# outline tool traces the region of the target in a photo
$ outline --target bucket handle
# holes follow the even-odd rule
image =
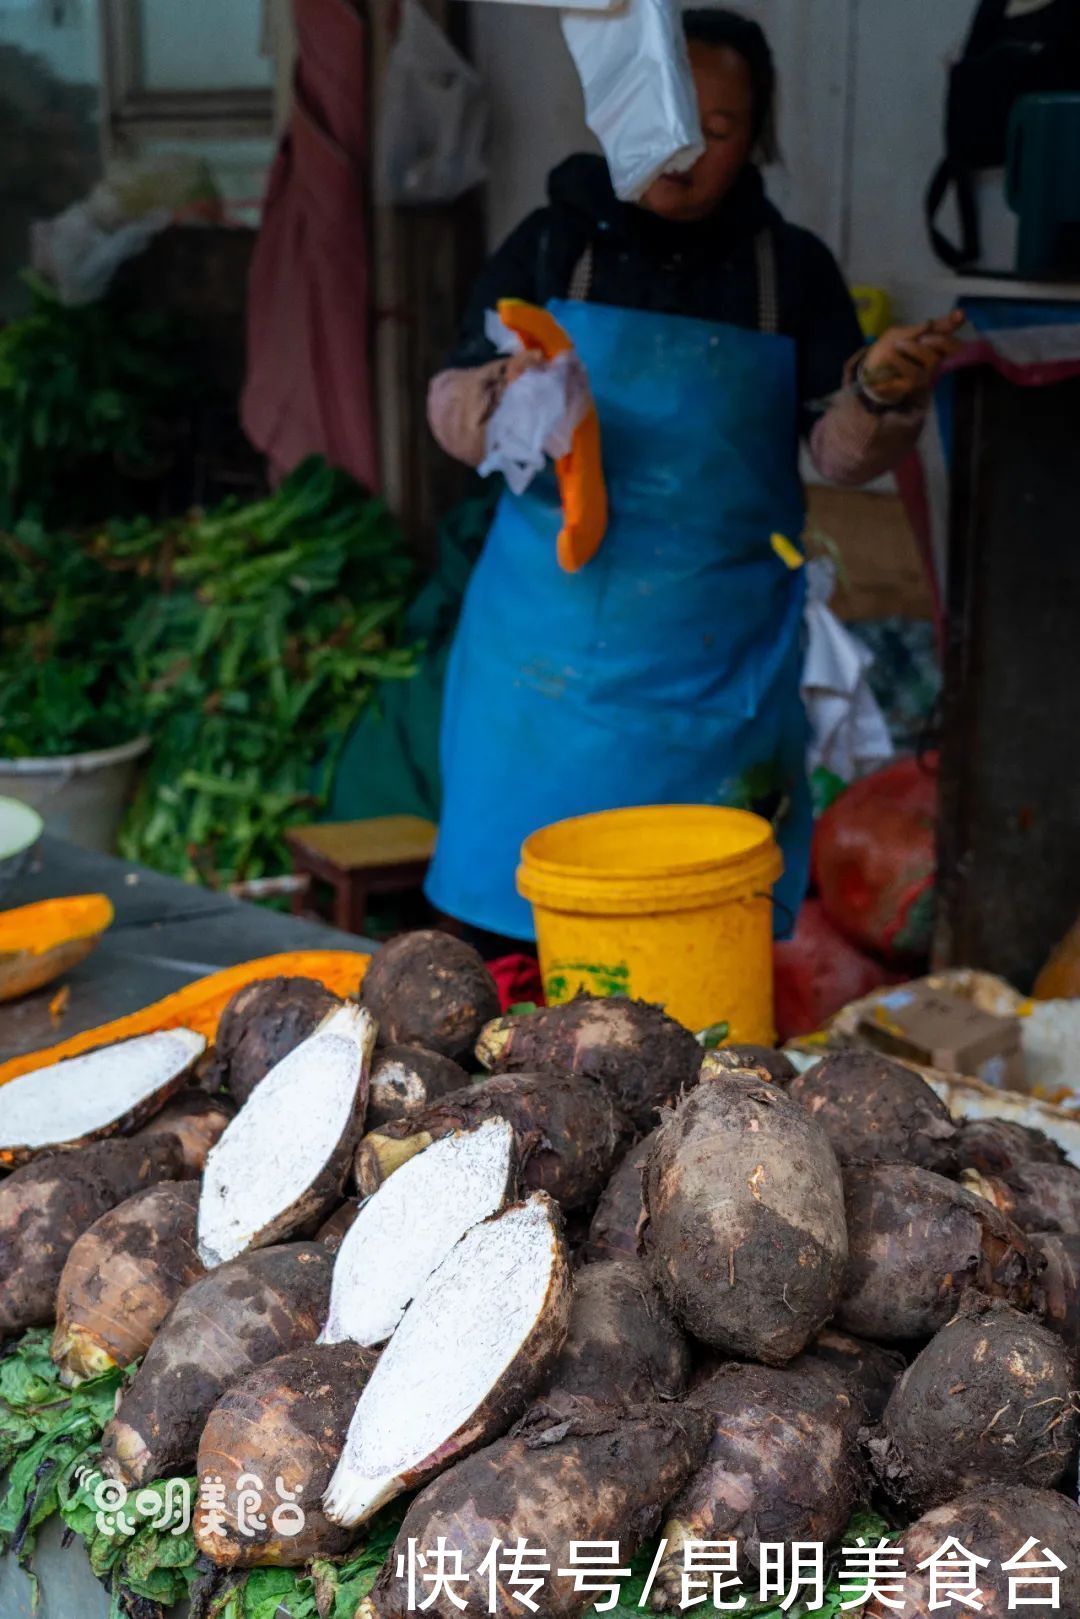
[[[756,899],[763,899],[771,902],[773,906],[781,912],[793,933],[798,922],[795,913],[790,906],[770,892],[766,891],[755,891],[752,897]]]

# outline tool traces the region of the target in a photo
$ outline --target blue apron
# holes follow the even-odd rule
[[[777,828],[787,866],[776,896],[788,915],[801,903],[807,883],[812,814],[805,768],[807,725],[800,696],[805,570],[786,563],[772,537],[798,542],[805,520],[798,461],[796,357],[794,341],[773,333],[572,300],[549,305],[572,339],[587,371],[601,424],[611,523],[598,556],[576,575],[560,570],[555,555],[562,510],[553,473],[544,473],[518,498],[506,492],[470,583],[448,671],[441,739],[444,808],[426,893],[437,908],[475,926],[522,940],[534,937],[530,906],[516,893],[515,874],[525,836],[553,821],[610,808],[672,803],[782,807]]]

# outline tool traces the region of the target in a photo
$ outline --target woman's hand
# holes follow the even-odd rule
[[[543,362],[538,354],[527,351],[473,368],[444,371],[433,379],[428,393],[428,421],[436,441],[451,456],[469,466],[478,467],[485,457],[487,425],[511,383],[528,370]]]
[[[950,315],[915,326],[895,326],[873,344],[863,357],[858,372],[858,381],[871,399],[884,405],[903,406],[930,392],[945,362],[963,346],[956,335],[967,319],[961,310]]]

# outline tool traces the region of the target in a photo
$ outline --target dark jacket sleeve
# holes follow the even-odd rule
[[[496,349],[485,336],[485,314],[495,308],[500,298],[513,297],[532,302],[540,301],[541,264],[548,227],[548,209],[533,213],[515,229],[507,240],[489,259],[474,287],[461,326],[457,344],[447,363],[450,368],[458,369],[484,364],[496,357]]]
[[[825,244],[808,231],[790,229],[790,245],[795,261],[798,307],[794,322],[798,347],[800,426],[802,435],[807,437],[833,396],[844,386],[846,364],[866,344],[852,298],[837,262]]]

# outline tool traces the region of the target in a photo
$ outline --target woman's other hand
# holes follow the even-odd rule
[[[946,317],[911,326],[897,326],[890,329],[870,347],[863,357],[857,373],[857,382],[873,401],[888,406],[903,406],[917,401],[930,393],[945,362],[959,351],[962,345],[956,334],[966,321],[963,311],[955,311]]]
[[[451,456],[469,466],[478,467],[485,457],[487,425],[510,385],[527,370],[543,361],[538,354],[526,351],[475,368],[445,371],[436,376],[430,385],[428,399],[428,421],[436,441]]]

